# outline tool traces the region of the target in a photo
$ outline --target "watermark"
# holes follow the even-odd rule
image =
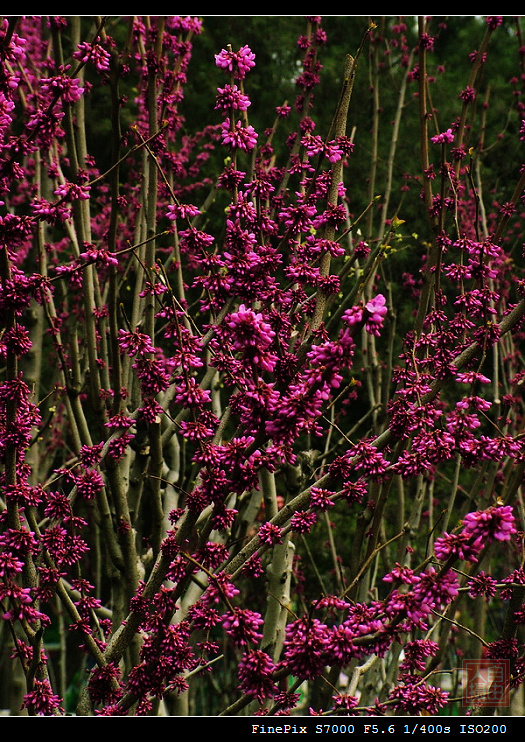
[[[468,706],[489,707],[504,707],[510,705],[510,659],[487,659],[469,660],[462,660],[463,682],[463,705]]]

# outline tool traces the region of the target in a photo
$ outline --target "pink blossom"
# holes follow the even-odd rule
[[[85,88],[80,85],[80,81],[75,78],[70,78],[66,74],[50,78],[41,79],[41,88],[43,92],[52,96],[56,95],[62,97],[65,102],[71,103],[78,102],[84,93]]]
[[[443,143],[448,143],[453,142],[454,136],[451,127],[444,132],[432,137],[431,138],[432,143],[438,144]]]
[[[419,42],[421,46],[428,51],[432,51],[434,46],[434,38],[427,33],[422,33],[420,36]]]
[[[227,85],[223,88],[217,88],[216,104],[215,108],[229,110],[233,108],[237,110],[246,111],[250,105],[250,100],[248,96],[243,93],[236,85]]]
[[[226,118],[221,126],[221,131],[222,143],[229,146],[233,149],[239,149],[249,151],[253,149],[256,145],[258,136],[254,129],[251,125],[245,126],[238,120],[232,129],[230,118]]]
[[[446,561],[450,556],[460,560],[467,560],[471,562],[477,562],[477,557],[480,550],[473,545],[468,537],[464,534],[448,534],[446,532],[436,540],[434,548],[436,557],[440,560]]]
[[[186,380],[181,380],[174,399],[176,403],[185,407],[199,409],[210,401],[210,394],[209,390],[203,390],[194,377],[190,377]],[[159,379],[159,389],[166,388],[169,384],[169,376],[161,372]]]
[[[167,217],[171,220],[182,219],[186,219],[194,217],[201,213],[200,209],[192,204],[170,204],[167,208]]]
[[[261,703],[267,698],[273,697],[278,690],[272,677],[275,666],[269,655],[260,650],[251,649],[244,653],[239,663],[239,688],[245,693],[256,698]]]
[[[275,366],[276,357],[268,350],[274,339],[275,333],[262,314],[254,311],[241,304],[236,312],[231,314],[226,321],[233,343],[233,350],[243,352],[248,360],[255,365],[272,371]]]
[[[287,667],[291,675],[301,679],[312,679],[318,676],[326,664],[330,635],[328,627],[317,619],[308,616],[291,622],[287,625],[284,646],[284,658],[282,664]]]
[[[280,528],[268,522],[265,522],[260,526],[258,535],[261,542],[262,543],[272,546],[276,544],[282,543],[282,538]]]
[[[226,632],[233,640],[237,646],[243,647],[250,643],[257,643],[262,637],[258,630],[264,622],[261,616],[257,613],[247,609],[235,608],[223,616],[222,621],[223,626]]]
[[[51,716],[58,712],[63,713],[61,706],[61,700],[59,696],[53,693],[49,681],[36,679],[33,682],[33,689],[25,694],[23,700],[22,707],[28,709],[36,715]]]
[[[235,77],[239,79],[243,79],[248,71],[255,66],[255,55],[246,44],[236,52],[229,50],[222,49],[220,53],[215,55],[216,65],[221,68],[228,71],[233,72]]]
[[[75,480],[78,492],[81,497],[86,500],[90,500],[94,498],[97,493],[103,488],[104,484],[103,478],[97,470],[88,468],[75,477]]]
[[[135,331],[129,331],[121,329],[118,332],[119,345],[120,349],[131,357],[138,355],[146,355],[154,352],[155,349],[149,336],[137,330]]]
[[[360,324],[362,320],[363,312],[362,307],[354,306],[349,309],[345,310],[343,315],[343,319],[350,327],[355,326]]]
[[[486,22],[489,27],[491,30],[495,30],[497,28],[501,25],[503,21],[503,17],[501,16],[487,16],[486,18]]]
[[[472,384],[476,382],[483,383],[490,383],[490,379],[484,375],[478,372],[472,371],[467,371],[456,374],[456,381],[460,383],[465,383]]]
[[[0,577],[12,577],[16,574],[21,572],[24,566],[24,563],[18,559],[10,552],[0,552]]]
[[[424,712],[430,715],[435,715],[447,704],[449,693],[438,688],[418,682],[417,676],[413,681],[407,678],[404,684],[397,685],[390,694],[389,700],[393,701],[393,709],[401,714],[417,716]]]
[[[315,512],[309,512],[297,511],[290,520],[290,526],[292,530],[298,533],[309,533],[316,521],[317,517]]]
[[[283,106],[278,106],[276,107],[276,111],[279,117],[282,118],[286,118],[290,115],[291,111],[291,107],[288,105],[281,105]]]
[[[310,506],[316,510],[324,511],[333,506],[335,504],[331,498],[334,498],[335,493],[325,489],[313,486],[310,490]]]
[[[379,336],[381,328],[383,324],[384,318],[388,311],[385,298],[381,293],[365,304],[365,327],[367,331],[374,335]]]
[[[90,186],[86,185],[80,185],[73,183],[67,182],[60,185],[54,192],[55,195],[68,201],[74,201],[79,199],[86,200],[89,198]]]
[[[114,266],[118,265],[118,258],[113,254],[109,252],[104,248],[100,248],[90,244],[84,245],[84,251],[80,253],[80,257],[88,263],[90,264],[94,263],[107,266]]]
[[[487,602],[496,595],[497,589],[497,581],[482,570],[478,575],[469,580],[468,585],[469,596],[473,598],[480,596],[483,596]]]
[[[464,527],[462,533],[476,542],[489,542],[494,540],[501,541],[509,541],[511,537],[516,531],[513,512],[511,506],[502,506],[496,505],[488,508],[488,509],[467,514],[463,520]]]
[[[98,71],[106,71],[110,69],[110,64],[111,58],[108,52],[99,44],[91,44],[88,42],[80,42],[72,56],[76,59],[84,63],[91,62],[94,64]]]
[[[459,97],[464,101],[467,102],[471,102],[475,100],[476,96],[475,90],[469,86],[468,86],[461,92]]]
[[[427,657],[435,656],[439,650],[439,645],[434,641],[423,639],[419,639],[407,643],[404,649],[405,657],[400,667],[401,671],[424,671],[426,664]]]

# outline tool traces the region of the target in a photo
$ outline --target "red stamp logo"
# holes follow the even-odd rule
[[[463,680],[463,705],[483,707],[489,706],[494,707],[508,706],[510,702],[510,659],[482,659],[478,660],[462,660]]]

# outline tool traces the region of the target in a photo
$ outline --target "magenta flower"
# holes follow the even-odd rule
[[[99,45],[101,44],[91,44],[88,42],[81,42],[77,47],[76,51],[74,51],[72,57],[84,63],[92,62],[99,72],[110,70],[110,64],[111,58],[108,52]]]
[[[451,127],[444,132],[432,137],[431,138],[432,143],[436,144],[447,143],[453,142],[454,136]]]
[[[116,702],[121,694],[120,690],[121,672],[119,668],[112,663],[108,663],[105,667],[96,667],[90,675],[89,684],[90,699],[96,703],[102,703]]]
[[[465,533],[459,534],[449,534],[445,532],[442,536],[437,539],[435,543],[435,554],[438,559],[445,562],[449,557],[454,557],[461,560],[467,560],[473,563],[477,561],[478,549],[470,540]]]
[[[291,111],[291,106],[287,105],[281,105],[283,106],[278,106],[276,107],[276,111],[279,117],[282,118],[286,118],[290,115]]]
[[[287,229],[293,233],[297,233],[303,231],[308,231],[311,226],[311,218],[316,214],[316,207],[308,203],[302,203],[298,200],[294,205],[288,206],[280,212],[279,217],[283,222]]]
[[[264,317],[262,313],[256,312],[242,304],[241,304],[236,312],[232,313],[228,318],[226,322],[232,337],[234,351],[242,352],[247,360],[254,365],[270,371],[274,369],[277,360],[276,356],[268,350],[276,334]]]
[[[404,685],[399,685],[394,688],[389,697],[394,703],[393,708],[401,714],[419,716],[421,712],[425,712],[430,715],[436,715],[440,709],[446,705],[449,696],[448,692],[432,686],[428,686],[418,680],[407,680]]]
[[[155,397],[159,392],[168,388],[170,384],[170,375],[165,370],[162,363],[154,359],[145,358],[136,360],[132,365],[140,381],[143,392],[147,397]],[[176,401],[182,401],[185,397],[186,393],[182,391]],[[194,379],[190,378],[189,383],[195,384]]]
[[[18,559],[10,552],[0,552],[0,577],[8,577],[21,572],[24,566],[24,563]]]
[[[33,683],[33,690],[25,694],[22,707],[31,710],[34,714],[41,715],[50,716],[57,712],[64,713],[60,705],[61,701],[60,697],[52,692],[51,686],[47,680],[41,680],[35,679]]]
[[[298,533],[308,533],[316,522],[317,517],[315,512],[310,512],[298,511],[291,517],[290,525],[292,530]]]
[[[282,538],[280,529],[276,526],[269,522],[261,524],[259,531],[259,538],[261,542],[270,546],[277,544],[282,543]]]
[[[468,590],[469,596],[473,598],[481,596],[488,602],[497,592],[497,581],[483,571],[481,571],[478,575],[469,580],[468,585]]]
[[[475,90],[472,87],[468,86],[460,93],[460,97],[463,101],[467,102],[471,102],[475,100],[476,96]]]
[[[223,88],[217,88],[216,104],[215,108],[228,110],[233,109],[245,111],[251,104],[249,97],[243,93],[236,85],[227,85]]]
[[[89,244],[84,245],[84,251],[79,255],[89,264],[93,264],[109,266],[114,266],[118,265],[118,260],[116,256],[103,248],[97,248],[95,245]]]
[[[439,645],[433,641],[424,639],[408,642],[404,649],[405,658],[399,668],[404,672],[409,672],[424,671],[426,664],[427,657],[435,656],[439,650]]]
[[[323,138],[319,135],[314,135],[308,132],[303,138],[301,143],[305,146],[308,157],[313,157],[323,152],[325,147]]]
[[[355,445],[350,447],[344,456],[355,471],[360,471],[372,477],[379,477],[386,472],[388,466],[388,462],[381,451],[376,448],[370,441],[363,439]]]
[[[385,297],[381,294],[377,294],[374,298],[368,301],[365,306],[361,304],[345,310],[343,317],[344,322],[350,327],[360,326],[364,322],[365,328],[368,332],[376,336],[379,336],[386,315],[388,311]]]
[[[3,92],[0,92],[0,130],[6,130],[10,125],[12,120],[11,113],[15,108],[15,104],[7,98],[5,96]]]
[[[131,357],[138,355],[144,355],[152,353],[156,350],[154,347],[149,336],[138,331],[127,331],[122,329],[118,331],[119,342],[119,346],[122,351]]]
[[[336,494],[334,492],[314,486],[310,490],[310,504],[313,509],[321,511],[324,511],[333,506],[334,504],[331,498]]]
[[[256,643],[262,638],[262,634],[259,633],[259,629],[264,622],[260,614],[247,609],[235,608],[223,616],[222,621],[223,627],[228,635],[232,638],[235,644],[242,647],[250,643]]]
[[[167,208],[167,217],[171,220],[182,219],[186,219],[191,218],[200,214],[199,208],[191,204],[170,204]]]
[[[383,577],[383,581],[392,583],[398,581],[405,584],[412,584],[418,581],[418,577],[414,573],[412,569],[402,566],[396,562],[396,566],[388,573]]]
[[[350,716],[358,714],[354,710],[359,701],[358,697],[345,694],[341,694],[332,697],[333,705],[333,710],[336,715]]]
[[[221,68],[233,72],[236,79],[243,79],[248,71],[255,66],[255,55],[247,45],[240,48],[238,52],[223,49],[219,54],[215,55],[216,65]]]
[[[86,500],[90,500],[94,498],[97,493],[103,488],[104,482],[102,477],[99,472],[94,469],[85,469],[84,471],[75,477],[75,481],[79,495]]]
[[[260,650],[248,650],[242,657],[239,663],[239,676],[240,682],[239,687],[242,692],[254,697],[261,703],[267,698],[273,697],[277,693],[277,688],[272,678],[272,673],[275,668],[274,664],[270,657],[264,652]]]
[[[339,597],[335,595],[327,595],[314,602],[314,606],[317,610],[326,609],[333,611],[343,611],[352,608],[352,604]]]
[[[422,33],[419,40],[420,46],[428,51],[433,51],[434,45],[434,38],[427,33]]]
[[[464,528],[462,533],[476,542],[490,542],[494,540],[502,541],[508,541],[516,531],[515,522],[511,506],[492,506],[485,510],[467,514],[463,520]]]
[[[186,692],[219,713],[225,703],[242,713],[293,715],[305,708],[294,682],[333,676],[312,715],[439,714],[448,694],[426,683],[447,662],[435,643],[424,637],[435,614],[452,605],[461,590],[467,599],[498,597],[493,613],[525,583],[518,517],[475,490],[474,510],[432,538],[432,525],[446,506],[450,463],[459,457],[458,493],[492,467],[503,502],[510,502],[506,476],[524,458],[522,391],[525,373],[519,368],[525,283],[521,261],[510,259],[522,237],[525,201],[500,170],[488,169],[486,235],[479,238],[475,196],[463,165],[470,157],[451,110],[477,97],[474,86],[454,91],[442,112],[444,127],[427,134],[436,160],[414,176],[411,152],[391,186],[405,192],[409,211],[419,199],[439,226],[440,261],[395,257],[385,273],[374,260],[379,246],[359,239],[360,194],[367,175],[355,162],[353,140],[324,128],[325,113],[343,123],[343,110],[319,111],[321,18],[310,15],[291,102],[268,107],[268,128],[255,130],[246,78],[256,57],[248,46],[224,48],[211,60],[223,77],[206,119],[184,116],[193,34],[200,33],[201,20],[189,17],[132,17],[128,34],[111,35],[113,23],[89,40],[65,44],[66,67],[57,40],[76,37],[68,16],[8,17],[0,22],[0,617],[16,625],[18,662],[30,669],[24,704],[30,714],[66,714],[53,686],[43,680],[48,651],[32,639],[45,629],[60,599],[77,610],[66,626],[73,642],[69,675],[86,652],[90,677],[85,679],[93,714],[150,715],[164,698]],[[328,527],[331,547],[341,560],[355,546],[357,560],[343,576],[349,588],[367,570],[366,554],[398,533],[395,502],[403,491],[408,506],[423,486],[430,495],[419,533],[407,533],[402,553],[384,549],[366,591],[346,601],[322,552]],[[123,149],[120,174],[97,156],[96,129],[84,139],[83,98],[92,117],[99,109],[115,60],[130,95],[117,98],[125,126],[115,139]],[[292,563],[294,606],[281,606],[286,625],[263,627],[270,551],[290,535],[304,541],[314,564],[297,554]],[[424,72],[409,59],[408,26],[385,25],[384,51],[395,63],[388,73],[415,82]],[[368,693],[366,676],[348,687],[347,668],[377,655],[398,680]],[[493,566],[459,583],[455,562],[477,562],[486,544],[502,542]],[[516,657],[516,687],[523,679],[523,647],[483,637],[489,657]],[[262,471],[276,476],[279,516],[260,517]],[[104,559],[96,570],[93,505],[102,505]],[[143,157],[149,154],[159,187],[148,188]],[[44,348],[44,373],[35,376],[32,349]],[[525,140],[522,103],[510,138]],[[525,625],[525,604],[518,600],[508,618]],[[463,620],[454,626],[454,650],[463,653]],[[431,52],[439,37],[419,33],[419,48]],[[397,225],[383,209],[376,217],[387,230]],[[384,286],[391,273],[396,322]],[[476,66],[486,61],[485,44],[470,58]],[[502,363],[481,363],[493,345]],[[71,136],[96,149],[71,149]],[[427,302],[425,276],[433,274],[431,302]],[[490,32],[502,22],[498,16],[485,17]],[[308,578],[318,567],[326,589]],[[489,136],[508,137],[489,120]],[[506,81],[517,96],[521,78]],[[72,71],[88,64],[85,78]],[[500,391],[499,406],[487,385]],[[121,660],[133,658],[121,676]]]
[[[387,314],[386,299],[382,294],[378,294],[365,305],[365,329],[372,334],[379,336],[385,315]]]
[[[456,381],[460,383],[465,383],[472,384],[476,382],[483,383],[490,383],[490,379],[484,375],[478,372],[472,371],[465,371],[467,372],[458,373],[456,376]]]
[[[84,92],[85,88],[80,86],[80,79],[70,78],[66,74],[41,80],[41,86],[42,92],[49,94],[51,96],[60,95],[64,101],[71,103],[76,102],[81,98]]]
[[[46,222],[51,225],[55,225],[57,223],[63,222],[70,217],[71,209],[63,203],[59,201],[58,203],[52,204],[46,200],[41,198],[35,198],[31,205],[31,209],[34,216],[39,219]]]
[[[326,663],[326,656],[330,635],[328,627],[317,619],[313,619],[308,616],[296,620],[288,624],[286,628],[286,636],[284,646],[284,663],[292,675],[302,679],[313,679],[319,675]]]
[[[131,417],[127,416],[124,412],[120,412],[111,417],[105,425],[106,427],[114,429],[123,429],[125,430],[129,428],[133,425],[134,421]]]
[[[221,126],[221,137],[223,145],[228,145],[233,149],[238,149],[247,151],[251,151],[256,145],[258,136],[254,129],[251,125],[243,126],[242,122],[238,121],[232,129],[230,119],[226,118]]]
[[[349,309],[345,310],[343,316],[343,320],[351,327],[361,324],[363,312],[362,307],[354,306]]]
[[[496,640],[487,645],[484,656],[488,659],[501,659],[514,658],[518,656],[519,652],[517,639],[513,636],[512,638]]]
[[[80,185],[75,183],[67,182],[60,185],[54,192],[55,195],[68,201],[83,200],[87,200],[89,197],[90,189],[90,185]]]
[[[4,332],[0,346],[0,357],[5,357],[6,352],[10,352],[18,356],[23,355],[31,349],[33,344],[30,338],[28,331],[23,327],[19,325],[15,325]]]
[[[497,28],[501,25],[503,21],[503,17],[501,16],[487,16],[486,21],[487,24],[491,30],[495,30]]]

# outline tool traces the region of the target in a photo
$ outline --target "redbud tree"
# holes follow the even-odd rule
[[[301,19],[293,100],[276,99],[272,110],[252,111],[249,80],[257,65],[257,46],[224,44],[206,64],[221,78],[200,129],[190,131],[182,111],[192,107],[185,94],[205,20],[191,17],[7,17],[0,23],[0,479],[1,703],[15,715],[399,715],[479,713],[479,699],[464,699],[460,659],[506,660],[509,699],[483,708],[483,714],[520,713],[525,652],[525,589],[522,488],[525,463],[523,400],[523,218],[525,117],[520,97],[524,55],[519,19],[483,18],[465,54],[464,82],[444,109],[434,104],[441,80],[433,62],[439,27],[432,18],[367,18],[341,60],[329,118],[316,105],[331,40],[318,16]],[[515,77],[493,93],[486,73],[492,50],[504,45],[515,62]],[[353,94],[362,80],[368,81],[371,113],[365,133],[354,126],[361,103]],[[491,94],[507,96],[497,136],[489,125]],[[388,125],[380,124],[381,90],[386,74],[392,106]],[[513,153],[503,170],[483,166],[492,150]]]

